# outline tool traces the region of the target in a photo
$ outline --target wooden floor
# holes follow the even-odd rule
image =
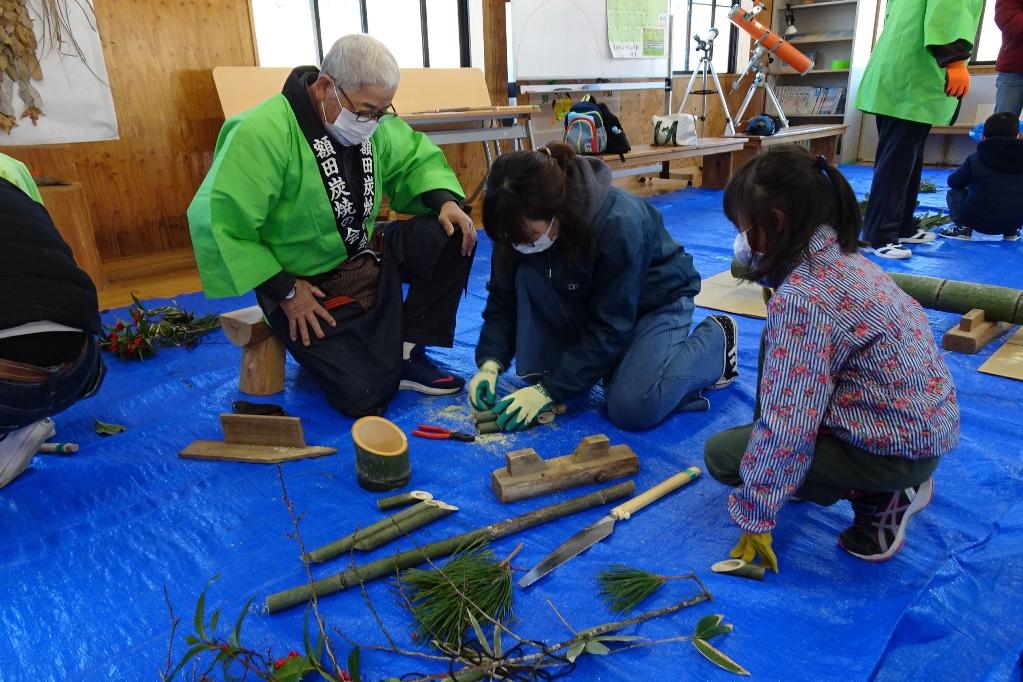
[[[181,294],[201,291],[202,287],[191,248],[185,248],[153,254],[130,257],[104,262],[103,267],[109,281],[109,286],[99,292],[100,310],[129,306],[133,292],[139,299],[170,298]],[[613,184],[640,196],[652,196],[677,190],[686,187],[691,176],[683,174],[678,178],[669,179],[649,178],[642,182],[635,176],[616,179]]]
[[[202,288],[192,249],[187,248],[153,254],[123,258],[104,263],[104,269],[110,284],[99,292],[100,309],[104,310],[130,305],[132,292],[140,299],[169,298],[185,293],[201,292]]]

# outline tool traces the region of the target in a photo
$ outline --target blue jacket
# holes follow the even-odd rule
[[[507,369],[515,353],[516,325],[516,271],[523,267],[540,269],[549,280],[559,296],[589,299],[589,323],[578,344],[566,350],[558,367],[541,381],[553,400],[562,402],[587,390],[613,371],[629,347],[638,320],[646,314],[683,297],[693,298],[700,290],[700,276],[693,267],[692,258],[666,231],[659,211],[644,200],[610,185],[610,170],[598,159],[580,158],[575,162],[589,164],[601,181],[573,190],[587,193],[585,205],[594,207],[588,219],[593,245],[589,255],[569,266],[559,242],[540,254],[523,256],[507,245],[495,245],[483,324],[476,352],[478,365],[490,357]]]
[[[957,220],[963,225],[991,234],[1008,233],[1023,225],[1023,140],[1015,138],[992,137],[981,140],[976,150],[948,179],[949,188],[966,190],[967,194],[958,208]]]

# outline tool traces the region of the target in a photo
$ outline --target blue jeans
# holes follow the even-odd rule
[[[0,359],[0,377],[27,372],[40,374],[39,378],[0,378],[0,433],[11,432],[63,411],[79,400],[93,395],[99,388],[105,375],[105,370],[95,338],[89,335],[81,352],[75,360],[57,366],[41,367]]]
[[[997,74],[996,87],[995,113],[1004,112],[1009,112],[1019,119],[1023,110],[1023,73],[1001,72]]]
[[[713,321],[704,320],[690,333],[694,305],[691,299],[683,298],[648,313],[637,321],[631,343],[613,371],[604,378],[606,406],[609,418],[618,427],[627,430],[651,429],[673,412],[688,409],[706,409],[706,402],[699,397],[699,391],[711,385],[720,378],[724,369],[725,338],[721,327]],[[519,375],[544,374],[556,368],[564,351],[580,341],[588,323],[589,301],[582,297],[575,299],[557,293],[541,272],[534,268],[519,267],[516,277],[517,318],[516,347],[516,366]]]

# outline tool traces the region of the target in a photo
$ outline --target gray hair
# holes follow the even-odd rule
[[[374,85],[383,87],[389,90],[396,90],[399,82],[399,67],[394,57],[385,45],[376,39],[364,34],[350,34],[338,39],[325,56],[319,72],[330,76],[341,88],[351,91],[357,90],[366,85]]]

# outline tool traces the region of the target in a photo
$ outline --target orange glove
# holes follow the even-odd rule
[[[966,61],[959,61],[949,64],[946,68],[946,94],[953,97],[964,97],[969,93],[970,78],[966,63]]]

